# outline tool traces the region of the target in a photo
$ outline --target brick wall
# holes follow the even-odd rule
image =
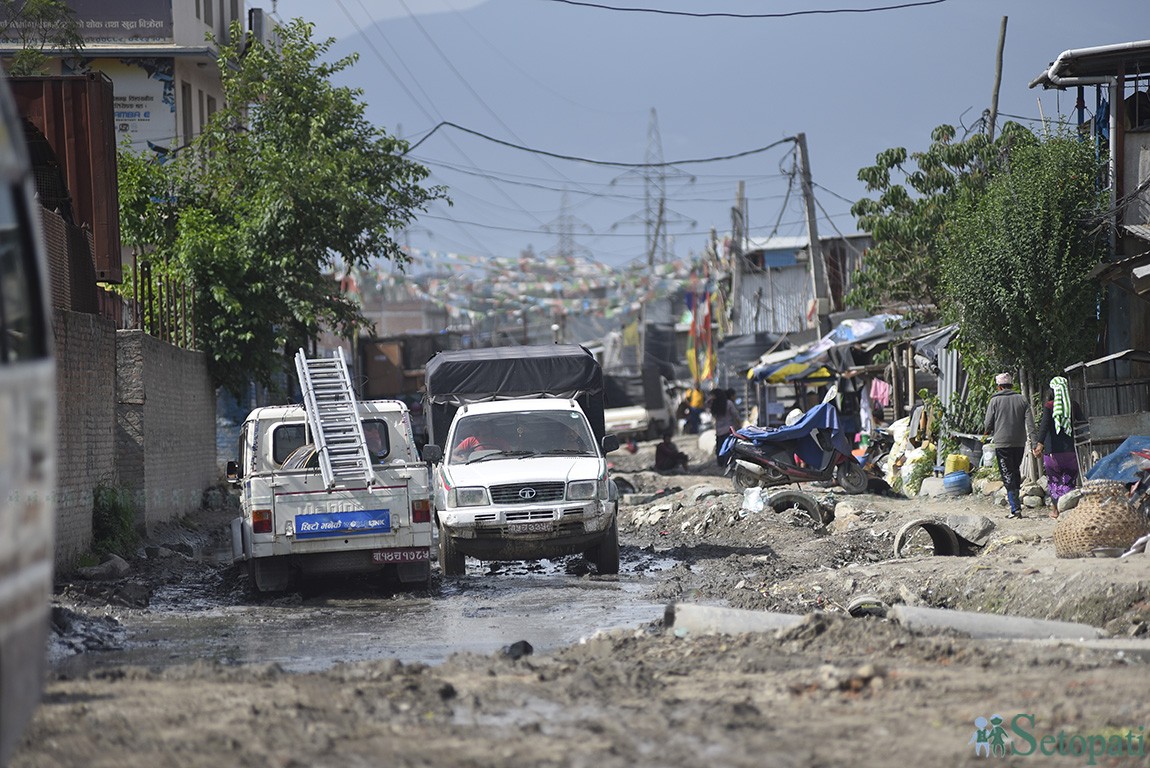
[[[116,331],[113,322],[92,314],[54,310],[55,349],[57,360],[58,415],[56,564],[61,567],[89,549],[92,542],[92,504],[94,488],[101,482],[120,485],[133,490],[139,507],[139,523],[147,527],[200,509],[203,490],[219,481],[215,442],[215,399],[203,353],[181,350],[138,331]]]
[[[57,361],[57,388],[58,410],[56,563],[60,564],[87,550],[92,542],[92,508],[93,490],[98,482],[115,482],[115,395],[116,332],[112,323],[96,315],[55,309],[53,323]]]
[[[216,461],[215,398],[203,353],[179,349],[136,330],[117,331],[116,354],[117,359],[116,458],[121,484],[135,492],[144,525],[150,529],[154,524],[194,512],[200,508],[203,490],[220,479]]]

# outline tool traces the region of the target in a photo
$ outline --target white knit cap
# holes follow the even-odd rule
[[[996,385],[1004,385],[1008,386],[1012,384],[1012,377],[1010,373],[1001,373],[995,376],[995,381]]]

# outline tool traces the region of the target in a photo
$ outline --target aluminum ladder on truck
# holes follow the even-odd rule
[[[339,348],[331,357],[307,359],[303,348],[298,351],[295,362],[304,401],[308,424],[318,456],[322,477],[327,488],[365,485],[370,488],[374,475],[343,349]]]

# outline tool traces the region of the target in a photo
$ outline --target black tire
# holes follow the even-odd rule
[[[614,575],[619,573],[619,551],[617,521],[617,517],[612,522],[605,536],[596,547],[591,550],[591,559],[595,564],[599,575]]]
[[[449,533],[440,524],[439,531],[438,556],[442,576],[447,577],[461,576],[465,574],[466,556],[458,551]]]
[[[616,477],[611,480],[616,484],[617,490],[619,495],[634,494],[637,490],[633,483],[629,480],[625,478]]]
[[[282,592],[287,590],[291,584],[291,573],[286,556],[274,556],[263,558],[253,558],[248,561],[249,575],[252,585],[260,592]]]
[[[800,508],[814,520],[827,524],[834,515],[826,516],[815,498],[804,492],[800,491],[783,490],[772,493],[766,497],[767,504],[777,513],[796,507]]]
[[[835,479],[838,485],[848,494],[860,494],[866,492],[868,485],[868,477],[860,464],[852,458],[839,465],[835,471]]]
[[[416,588],[427,588],[430,582],[431,572],[431,565],[429,561],[422,562],[398,564],[394,567],[397,580],[406,586],[412,586]]]
[[[735,467],[733,480],[736,488],[740,491],[759,486],[760,482],[758,475],[736,463]]]

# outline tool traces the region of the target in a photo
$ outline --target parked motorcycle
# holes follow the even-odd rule
[[[890,452],[894,445],[894,438],[890,431],[880,427],[875,427],[868,435],[868,444],[861,461],[864,472],[872,479],[885,482]]]
[[[733,469],[735,487],[741,490],[756,486],[765,487],[804,482],[833,481],[850,495],[867,491],[868,477],[859,461],[852,455],[850,445],[840,425],[837,409],[829,402],[811,408],[796,424],[775,428],[745,427],[734,432],[725,439],[719,455],[732,457],[729,470]]]

